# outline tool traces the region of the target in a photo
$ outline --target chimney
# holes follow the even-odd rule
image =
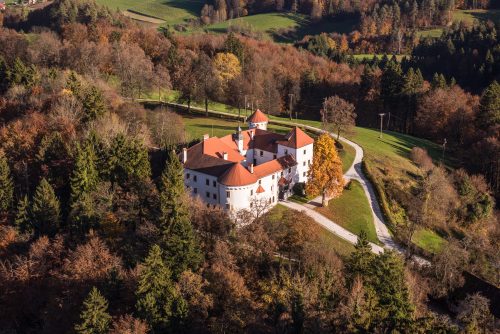
[[[254,172],[254,167],[253,163],[249,165],[249,170],[252,175]]]
[[[227,152],[223,152],[223,158],[224,160],[228,160],[228,153]]]
[[[203,137],[203,141],[205,141],[209,139],[209,134],[204,134]]]
[[[186,163],[187,159],[187,148],[183,148],[183,150],[182,163]]]

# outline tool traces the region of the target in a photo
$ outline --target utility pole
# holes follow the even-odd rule
[[[293,117],[292,110],[292,102],[294,95],[295,94],[288,94],[289,98],[289,113],[290,119],[291,121]]]
[[[443,164],[444,162],[445,156],[445,152],[446,148],[447,140],[445,137],[444,139],[442,147],[443,145],[442,159]]]
[[[244,100],[245,106],[245,120],[247,116],[247,95],[245,95],[244,98],[245,102]]]
[[[391,112],[389,112],[388,115],[388,119],[386,129],[390,130],[389,129],[391,116]]]
[[[383,132],[383,118],[385,114],[386,113],[379,113],[380,119],[380,133],[379,138],[382,138]]]

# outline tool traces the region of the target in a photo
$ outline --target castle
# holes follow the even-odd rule
[[[267,131],[268,117],[258,109],[247,119],[249,129],[242,131],[239,127],[236,133],[220,138],[204,135],[203,141],[189,148],[185,148],[180,156],[184,169],[184,179],[186,188],[190,191],[193,196],[200,196],[207,204],[223,206],[230,211],[234,212],[244,209],[251,209],[257,201],[262,202],[267,201],[269,207],[274,206],[280,200],[285,199],[292,194],[292,187],[299,182],[306,182],[309,169],[313,159],[313,150],[314,140],[300,129],[296,127],[285,135]]]

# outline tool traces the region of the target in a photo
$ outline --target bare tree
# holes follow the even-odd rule
[[[355,106],[336,95],[325,99],[321,113],[323,125],[326,130],[330,129],[334,130],[337,134],[337,140],[339,139],[341,131],[347,130],[355,125],[355,119],[357,115],[354,111],[355,110]]]

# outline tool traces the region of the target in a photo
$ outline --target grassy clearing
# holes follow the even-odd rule
[[[354,251],[354,245],[353,245],[345,240],[327,230],[321,226],[317,225],[319,233],[319,243],[323,243],[329,248],[334,249],[336,253],[343,257],[347,256]],[[267,213],[269,219],[274,222],[278,222],[282,220],[283,214],[288,210],[292,210],[284,206],[278,204]]]
[[[348,33],[353,31],[357,24],[357,20],[351,19],[345,19],[341,20],[335,19],[325,19],[318,22],[311,21],[306,15],[290,13],[264,13],[237,18],[214,24],[188,30],[188,33],[200,32],[203,31],[211,33],[225,33],[231,28],[235,28],[261,37],[265,39],[272,40],[279,43],[291,43],[302,38],[306,35],[314,35],[323,32],[331,33],[329,32]]]
[[[234,133],[238,125],[238,121],[214,117],[207,117],[194,114],[182,114],[183,118],[184,118],[185,128],[189,136],[190,140],[198,139],[202,138],[204,134],[208,134],[212,137],[213,136],[221,137],[230,134]],[[268,130],[280,133],[288,133],[291,128],[269,124]],[[241,128],[245,128],[243,123]]]
[[[343,173],[346,173],[347,171],[352,165],[354,161],[355,155],[355,150],[352,146],[345,144],[343,144],[343,149],[339,150],[339,154],[342,161],[343,169]]]
[[[367,233],[368,240],[374,243],[381,244],[377,237],[373,220],[373,216],[371,212],[368,200],[360,183],[354,180],[351,183],[349,187],[347,187],[339,198],[331,200],[328,207],[321,207],[316,209],[316,210],[336,223],[357,235],[363,230]]]
[[[497,23],[500,22],[500,10],[483,10],[479,9],[477,10],[458,10],[454,11],[453,16],[453,22],[465,22],[469,24],[473,24],[474,22],[487,21],[489,20]],[[444,27],[437,27],[432,29],[427,29],[418,31],[417,33],[420,38],[427,38],[425,37],[437,38],[441,36],[444,30]]]
[[[429,252],[435,254],[440,252],[445,245],[446,245],[447,241],[441,237],[435,232],[429,229],[420,229],[415,232],[412,238],[413,243]]]
[[[145,0],[141,1],[127,0],[95,0],[100,4],[106,6],[111,9],[118,9],[121,11],[126,11],[130,10],[138,14],[145,14],[143,15],[163,20],[165,25],[173,25],[180,24],[192,19],[197,19],[205,2],[201,0]],[[138,16],[133,18],[143,21],[152,22]]]

